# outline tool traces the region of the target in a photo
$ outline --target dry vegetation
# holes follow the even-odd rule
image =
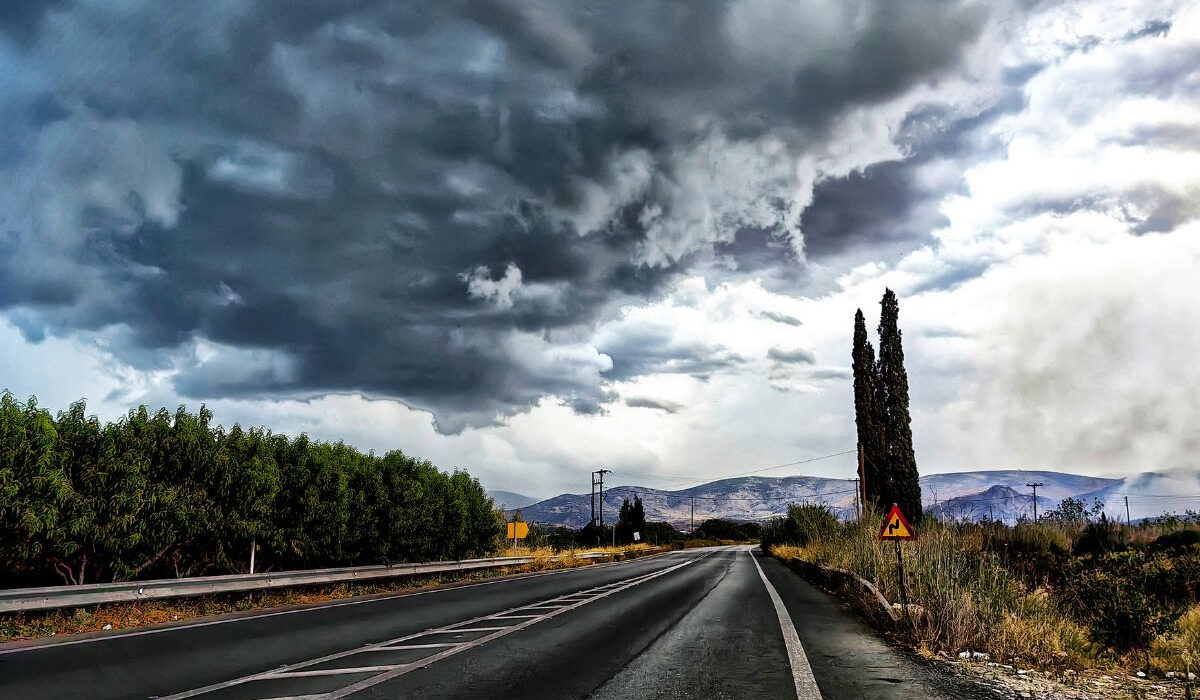
[[[920,540],[901,544],[908,598],[914,605],[911,621],[898,624],[892,633],[926,654],[955,658],[962,652],[986,653],[993,663],[1040,669],[1068,679],[1087,669],[1146,670],[1159,677],[1184,678],[1188,672],[1200,674],[1200,609],[1195,599],[1200,546],[1168,553],[1156,551],[1151,544],[1171,528],[1145,527],[1119,533],[1123,551],[1079,555],[1080,544],[1092,530],[1084,524],[1052,526],[1026,524],[1015,528],[998,524],[942,526],[930,522],[922,528]],[[770,552],[787,563],[795,559],[849,571],[875,583],[889,601],[901,600],[894,543],[877,541],[877,513],[863,521],[870,524],[841,523],[812,512],[798,515],[799,544],[770,544]],[[1146,634],[1145,645],[1135,644],[1138,633]]]
[[[109,630],[117,630],[276,607],[304,605],[378,594],[410,592],[446,584],[482,580],[508,575],[583,566],[607,560],[579,557],[585,553],[620,554],[627,558],[657,553],[662,550],[642,543],[623,547],[602,547],[556,552],[548,547],[534,549],[520,548],[518,555],[533,555],[534,561],[527,565],[436,576],[402,577],[378,582],[299,587],[251,593],[215,595],[173,600],[102,604],[86,608],[75,608],[32,613],[0,615],[0,643],[24,639]]]

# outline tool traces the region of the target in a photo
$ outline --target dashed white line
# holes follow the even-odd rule
[[[711,552],[660,570],[626,579],[617,583],[589,589],[583,593],[584,599],[570,602],[566,605],[548,605],[563,602],[564,596],[458,622],[444,627],[426,630],[401,637],[254,674],[167,696],[161,700],[180,700],[256,681],[314,675],[333,675],[345,673],[362,673],[374,667],[382,672],[335,691],[316,696],[328,700],[333,700],[386,681],[418,668],[487,643],[498,638],[687,566],[708,556]],[[370,667],[357,666],[346,669],[331,669],[327,671],[303,670],[316,665],[370,651],[385,651],[408,648],[424,648],[431,649],[446,646],[444,650],[409,663]],[[431,635],[458,634],[472,632],[488,633],[479,638],[447,644],[403,644],[409,640],[416,640]],[[526,609],[553,607],[539,616],[521,615]],[[508,626],[472,626],[476,624],[508,620],[516,623]],[[580,597],[580,593],[567,594],[572,598]]]
[[[622,565],[674,554],[682,550],[673,550],[628,561],[603,563],[506,577],[499,579],[461,585],[454,585],[427,590],[409,591],[392,595],[355,599],[285,610],[260,613],[198,622],[122,632],[86,638],[18,646],[11,648],[0,648],[0,656],[131,637],[172,632],[188,629],[256,620],[267,618],[355,605],[382,602],[409,597],[498,584],[514,581]]]

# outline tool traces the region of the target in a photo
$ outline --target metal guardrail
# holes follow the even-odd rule
[[[510,556],[442,562],[317,569],[300,571],[241,574],[173,579],[0,590],[0,613],[46,610],[61,608],[94,605],[99,603],[136,601],[188,597],[221,593],[244,592],[266,589],[308,585],[372,580],[423,574],[446,573],[529,564],[536,560],[531,556]],[[573,555],[577,558],[599,559],[621,556],[617,554],[594,552]],[[570,555],[558,555],[549,559],[559,559]]]

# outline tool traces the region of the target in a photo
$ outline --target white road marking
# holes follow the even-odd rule
[[[612,584],[585,590],[585,599],[506,627],[472,627],[472,625],[539,606],[544,607],[550,602],[559,602],[564,596],[458,622],[443,627],[410,634],[402,637],[356,648],[242,677],[163,697],[160,700],[181,700],[256,681],[302,675],[317,675],[312,672],[305,672],[300,669],[370,651],[383,651],[401,647],[403,642],[432,635],[472,632],[491,632],[482,637],[455,643],[442,651],[410,663],[396,665],[389,670],[338,690],[316,696],[328,700],[334,700],[391,679],[417,668],[422,668],[442,659],[482,645],[498,638],[658,577],[665,575],[709,556],[713,552],[706,552],[700,556],[663,569],[629,578],[619,582],[620,588],[611,588]],[[575,592],[570,597],[578,597],[581,593]]]
[[[458,644],[451,642],[449,643],[435,643],[419,644],[397,645],[378,647],[369,647],[364,651],[392,651],[401,650],[420,649],[453,647]]]
[[[430,664],[445,658],[482,645],[511,633],[616,593],[677,570],[708,556],[707,554],[650,574],[629,580],[623,587],[606,590],[590,598],[546,614],[536,619],[531,619],[506,629],[434,655],[413,664],[363,680],[328,694],[326,700],[339,700],[357,692],[405,674],[417,667],[424,668]]]
[[[262,679],[279,679],[336,675],[370,673],[378,673],[393,670],[406,664],[391,664],[387,665],[327,669],[303,671],[294,671],[274,673],[262,677]]]
[[[432,630],[422,633],[422,635],[429,634],[441,634],[467,632],[491,632],[509,629],[508,625],[499,627],[484,627],[462,628]]]
[[[770,596],[779,620],[792,672],[798,700],[821,700],[821,695],[791,617],[777,591],[767,578],[750,548],[746,550]]]
[[[412,591],[366,599],[355,599],[285,610],[176,625],[102,635],[87,638],[3,648],[4,644],[0,644],[0,656],[116,639],[171,632],[195,628],[255,620],[271,617],[301,613],[362,604],[390,601],[395,599],[498,584],[519,580],[617,566],[673,554],[686,550],[672,550],[627,561],[611,562],[505,577],[501,579],[462,585],[453,585],[428,590]]]

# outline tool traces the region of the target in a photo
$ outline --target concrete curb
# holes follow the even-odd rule
[[[866,601],[875,601],[882,612],[894,623],[898,623],[902,618],[900,610],[885,598],[874,584],[851,572],[837,568],[824,566],[794,557],[788,560],[781,560],[787,566],[795,570],[810,581],[835,590],[850,590],[858,593]]]

